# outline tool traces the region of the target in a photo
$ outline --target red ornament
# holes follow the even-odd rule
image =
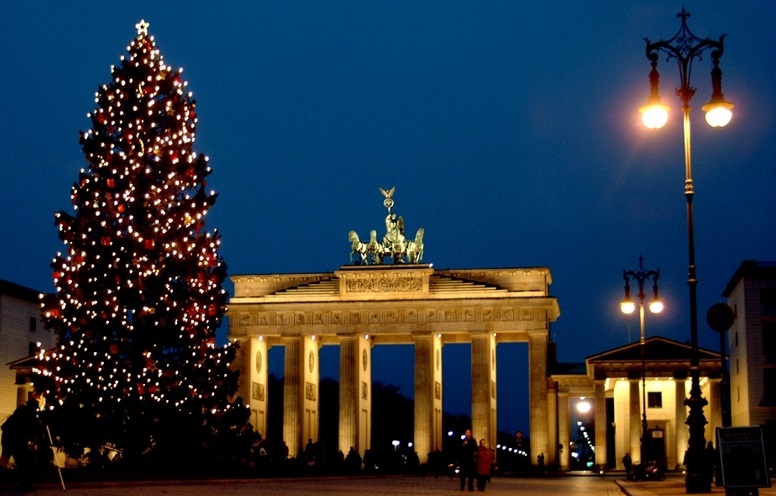
[[[155,241],[152,239],[145,239],[144,242],[144,246],[146,250],[150,250],[154,248],[155,244]]]
[[[111,244],[111,238],[108,236],[102,236],[101,239],[101,245],[104,246],[110,246]]]
[[[106,182],[108,188],[115,188],[115,179],[111,178],[108,178]]]
[[[110,345],[109,352],[111,355],[115,355],[118,354],[119,350],[118,344],[114,343]]]

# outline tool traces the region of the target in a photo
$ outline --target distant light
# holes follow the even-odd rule
[[[591,404],[587,401],[581,401],[577,403],[576,407],[578,412],[582,414],[588,413],[591,409]]]

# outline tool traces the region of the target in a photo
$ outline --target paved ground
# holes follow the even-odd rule
[[[673,496],[686,495],[684,477],[677,475],[671,475],[664,481],[631,482],[621,478],[616,479],[616,483],[622,490],[626,494],[630,496]],[[759,496],[776,496],[776,488],[773,487],[769,488],[758,488]],[[710,494],[715,494],[719,496],[725,495],[725,488],[713,486]]]
[[[50,484],[39,486],[34,494],[38,496],[70,495],[75,496],[232,496],[251,494],[293,496],[309,495],[324,496],[331,495],[346,496],[419,495],[448,495],[471,494],[467,491],[460,493],[458,479],[408,476],[371,476],[365,477],[270,479],[249,480],[205,481],[193,485],[184,481],[162,483],[138,483],[70,484],[65,494],[58,485]],[[495,478],[486,488],[486,494],[519,494],[523,496],[586,495],[605,496],[623,496],[613,479],[595,476],[581,477],[548,477],[539,478]],[[2,494],[10,496],[20,494],[12,490]]]
[[[66,494],[73,496],[231,496],[250,494],[296,496],[315,494],[320,496],[333,495],[354,496],[465,494],[459,492],[457,479],[404,476],[371,476],[367,477],[349,477],[233,480],[179,481],[158,483],[148,482],[96,483],[66,483],[67,490],[64,494],[59,484],[44,484],[37,487],[36,496],[50,496]],[[519,494],[523,496],[590,495],[601,496],[677,496],[686,494],[683,477],[674,474],[661,482],[629,482],[620,476],[590,476],[568,475],[533,478],[495,478],[485,491],[491,494]],[[0,494],[10,496],[20,494],[12,487],[0,485]],[[776,488],[762,488],[758,491],[761,496],[776,496]],[[711,494],[725,495],[724,489],[713,486]]]

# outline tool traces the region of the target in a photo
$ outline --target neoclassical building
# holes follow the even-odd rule
[[[475,438],[485,438],[495,446],[497,429],[496,345],[507,342],[528,342],[531,460],[541,453],[550,453],[558,438],[554,401],[549,401],[547,358],[549,327],[560,315],[557,299],[548,294],[552,280],[549,269],[543,267],[523,268],[441,270],[424,264],[347,265],[332,273],[247,275],[233,276],[234,295],[229,304],[229,339],[240,342],[242,353],[238,363],[241,373],[240,396],[249,399],[254,424],[261,433],[266,430],[267,394],[267,353],[270,346],[284,345],[283,438],[294,457],[308,439],[318,439],[319,347],[329,345],[340,346],[339,448],[344,452],[352,445],[361,453],[371,445],[371,349],[381,344],[414,344],[415,449],[423,461],[430,451],[442,448],[442,398],[444,391],[441,348],[448,343],[471,343],[472,391],[471,415]]]
[[[576,426],[572,421],[575,406],[582,401],[591,404],[595,434],[595,450],[596,466],[624,469],[621,460],[625,453],[630,453],[634,462],[640,462],[642,430],[642,415],[646,413],[648,432],[648,444],[653,456],[669,469],[681,467],[688,444],[687,407],[683,404],[690,391],[689,367],[692,350],[690,345],[661,337],[649,337],[644,342],[644,365],[647,379],[642,383],[642,351],[640,342],[633,343],[594,355],[585,359],[585,373],[553,373],[550,378],[551,397],[557,401],[559,445],[566,447],[572,444]],[[703,410],[707,421],[705,435],[706,441],[714,441],[716,427],[722,426],[720,381],[722,368],[719,353],[700,348],[699,355],[702,395],[710,404]],[[569,448],[558,452],[560,468],[569,468]]]

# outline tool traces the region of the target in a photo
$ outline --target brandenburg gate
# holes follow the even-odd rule
[[[233,275],[234,294],[229,303],[229,339],[241,343],[241,353],[237,361],[241,376],[239,393],[251,407],[253,424],[259,432],[266,433],[268,404],[268,349],[273,346],[284,346],[283,438],[293,456],[299,455],[308,439],[318,439],[319,411],[319,347],[339,345],[339,449],[346,453],[351,445],[362,455],[371,445],[371,347],[383,344],[414,344],[414,447],[423,462],[429,452],[442,448],[442,400],[445,388],[442,375],[442,347],[448,343],[471,343],[472,404],[470,408],[474,438],[485,438],[495,447],[497,428],[497,378],[496,348],[499,343],[528,342],[528,363],[525,368],[529,378],[531,461],[541,453],[551,454],[558,437],[553,403],[548,396],[547,353],[550,325],[560,314],[557,299],[549,295],[551,274],[547,267],[483,269],[438,270],[423,262],[422,227],[411,241],[404,237],[404,220],[391,212],[393,191],[382,190],[387,210],[386,234],[380,243],[372,230],[369,243],[361,242],[355,232],[350,233],[351,248],[357,262],[330,273]]]

